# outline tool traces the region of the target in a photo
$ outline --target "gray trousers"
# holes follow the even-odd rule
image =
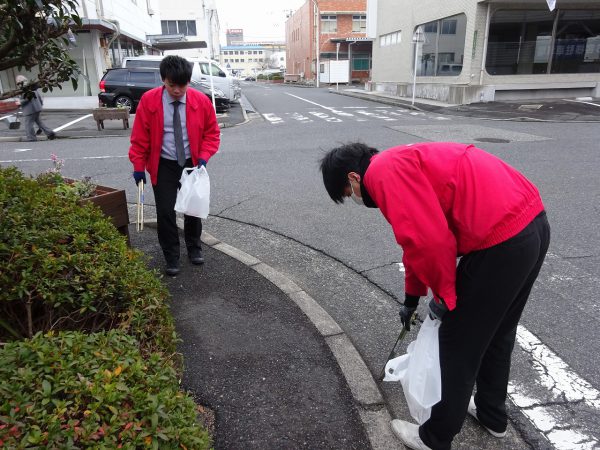
[[[48,136],[54,134],[52,130],[45,125],[42,121],[40,116],[41,112],[37,112],[30,115],[23,116],[24,125],[26,134],[26,139],[29,141],[33,141],[37,140],[36,135],[34,129],[34,123]]]

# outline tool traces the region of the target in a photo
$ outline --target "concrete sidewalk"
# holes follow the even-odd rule
[[[446,115],[468,117],[491,120],[546,122],[600,122],[600,99],[540,99],[498,102],[476,103],[465,105],[455,105],[427,99],[417,98],[412,106],[412,98],[395,96],[387,92],[367,91],[363,89],[352,87],[340,87],[339,89],[329,88],[331,93],[359,98],[385,104]]]

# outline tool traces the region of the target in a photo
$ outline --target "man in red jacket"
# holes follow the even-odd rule
[[[504,437],[507,426],[506,400],[511,356],[519,320],[549,246],[550,229],[537,188],[519,172],[496,157],[473,146],[455,143],[421,143],[395,147],[382,152],[358,142],[330,150],[321,161],[321,169],[326,190],[335,203],[342,203],[348,197],[365,206],[379,209],[392,227],[398,244],[402,247],[405,270],[405,301],[400,313],[402,323],[408,329],[419,300],[430,289],[434,295],[429,304],[430,315],[442,321],[439,331],[439,348],[442,394],[440,402],[433,406],[430,419],[420,426],[396,419],[392,421],[392,429],[405,445],[414,449],[450,449],[453,438],[460,430],[467,413],[473,416],[495,437]],[[478,389],[472,398],[474,384]]]
[[[179,237],[174,207],[179,186],[179,181],[184,167],[205,166],[210,157],[217,152],[220,141],[220,131],[212,104],[204,94],[188,87],[192,73],[192,65],[186,60],[178,56],[167,56],[161,61],[160,72],[164,85],[146,92],[139,102],[133,127],[129,155],[134,170],[133,176],[137,185],[142,180],[146,182],[145,169],[149,172],[156,203],[158,239],[166,261],[166,273],[172,277],[179,272]],[[184,235],[189,259],[194,264],[201,264],[205,261],[202,256],[200,238],[202,230],[202,223],[200,218],[184,215]]]

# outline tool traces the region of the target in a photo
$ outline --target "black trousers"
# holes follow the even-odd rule
[[[183,169],[177,161],[161,158],[159,164],[157,182],[153,187],[156,206],[158,239],[165,258],[168,263],[173,263],[179,261],[180,251],[179,234],[176,222],[176,213],[174,209],[178,190],[180,186],[179,182]],[[184,231],[185,243],[188,250],[195,248],[201,249],[202,222],[200,218],[184,215]],[[186,161],[185,167],[192,167],[192,159]]]
[[[550,242],[550,228],[544,211],[520,233],[507,241],[487,249],[470,253],[462,257],[457,268],[457,307],[445,315],[439,330],[439,345],[442,386],[442,397],[440,402],[433,406],[430,419],[420,426],[419,434],[424,443],[434,450],[450,449],[454,436],[459,433],[467,413],[467,409],[475,383],[477,387],[475,399],[479,421],[484,425],[498,433],[506,430],[508,421],[505,405],[512,353],[516,336],[517,325],[534,283],[542,266]]]

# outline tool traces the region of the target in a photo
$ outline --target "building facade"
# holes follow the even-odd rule
[[[389,92],[402,96],[412,96],[413,75],[416,69],[416,96],[455,104],[497,100],[585,96],[600,97],[600,2],[591,0],[557,0],[555,11],[550,11],[546,0],[463,0],[452,2],[440,0],[369,0],[368,13],[375,19],[370,21],[368,33],[375,39],[373,49],[373,68],[370,89]]]
[[[235,45],[222,46],[220,60],[221,65],[229,70],[233,75],[244,76],[255,76],[265,71],[272,70],[277,70],[283,72],[285,69],[285,44],[282,42],[252,42]]]
[[[62,89],[56,89],[44,95],[51,96],[97,96],[99,81],[107,68],[119,66],[122,58],[128,56],[136,56],[154,51],[146,35],[153,32],[158,33],[160,29],[160,19],[158,13],[158,0],[125,0],[117,2],[105,2],[101,0],[81,0],[77,10],[83,22],[83,26],[75,31],[76,42],[70,44],[69,53],[79,66],[81,72],[78,82],[78,88],[74,91],[70,82],[63,84]],[[1,87],[6,90],[15,88],[14,79],[18,72],[11,70],[0,72]],[[37,77],[36,72],[24,74],[30,78]]]
[[[319,63],[318,72],[323,73],[325,62],[333,60],[349,60],[349,80],[364,82],[370,78],[372,45],[371,40],[366,34],[367,22],[367,0],[307,0],[300,8],[289,16],[286,22],[286,73],[307,80],[316,80],[317,66],[317,59]]]
[[[171,0],[159,0],[160,13],[161,35],[151,36],[151,42],[163,49],[165,54],[175,54],[185,57],[201,57],[213,59],[217,58],[220,53],[220,43],[219,39],[220,27],[218,15],[214,0],[179,0],[175,2]]]

